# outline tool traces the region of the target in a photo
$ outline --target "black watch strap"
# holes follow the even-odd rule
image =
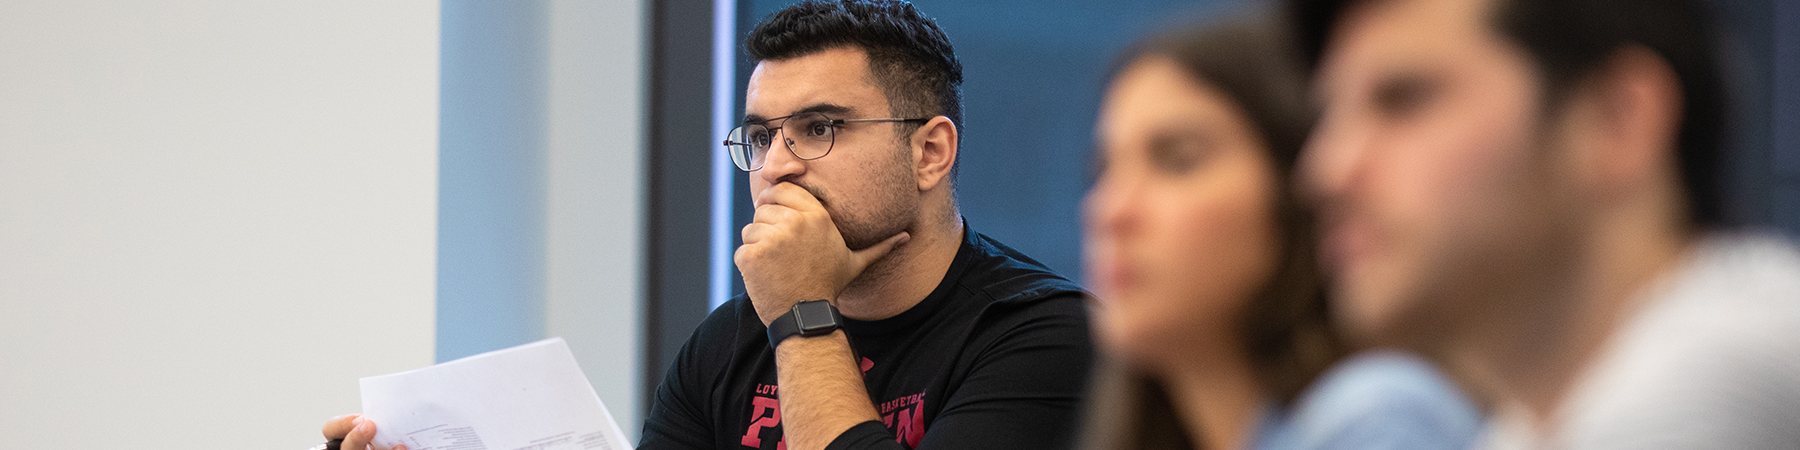
[[[774,320],[767,328],[767,332],[771,348],[775,348],[781,342],[793,336],[815,336],[828,334],[840,328],[844,322],[844,318],[835,307],[825,300],[813,300],[798,303],[791,308],[789,312]]]

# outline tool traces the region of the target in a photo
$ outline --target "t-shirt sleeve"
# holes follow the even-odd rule
[[[1054,449],[1070,447],[1078,425],[1079,411],[1093,359],[1085,300],[1079,293],[1037,300],[982,326],[998,334],[978,353],[969,373],[948,397],[938,417],[932,418],[918,448],[931,450],[954,449]]]
[[[692,347],[691,341],[681,350],[681,356],[668,372],[656,391],[649,414],[646,418],[638,449],[649,450],[705,449],[709,447],[708,439],[713,435],[703,408],[694,402],[705,397],[689,390],[692,384],[683,373],[685,368],[683,363]]]
[[[906,450],[904,446],[898,443],[883,423],[877,420],[871,420],[854,426],[839,435],[827,446],[825,450]]]
[[[735,305],[729,304],[715,310],[696,330],[682,347],[655,392],[638,446],[639,450],[696,450],[712,448],[713,429],[708,403],[712,383],[708,382],[720,368],[705,365],[705,361],[721,361],[719,355],[702,354],[708,350],[728,349],[732,346],[718,344],[719,339],[729,339],[731,329],[736,322]]]

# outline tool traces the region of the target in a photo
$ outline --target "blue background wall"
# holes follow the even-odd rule
[[[923,11],[935,15],[952,39],[965,69],[966,137],[963,147],[963,173],[958,182],[962,208],[971,228],[998,238],[1079,282],[1081,275],[1080,203],[1091,181],[1092,133],[1106,73],[1119,51],[1175,16],[1184,16],[1200,8],[1215,8],[1231,2],[1156,1],[1136,2],[1060,1],[916,2]]]

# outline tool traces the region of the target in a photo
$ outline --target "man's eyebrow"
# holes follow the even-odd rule
[[[795,112],[795,114],[813,113],[815,112],[830,115],[843,115],[852,111],[851,107],[834,104],[824,103],[820,103],[805,107]]]
[[[828,103],[817,103],[800,109],[787,116],[772,118],[766,118],[757,114],[745,114],[742,124],[752,124],[763,123],[773,119],[777,119],[802,114],[815,112],[830,115],[846,115],[854,110],[851,107]]]

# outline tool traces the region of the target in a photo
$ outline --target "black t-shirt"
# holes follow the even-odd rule
[[[1085,295],[1075,284],[1014,250],[965,228],[964,240],[943,280],[922,302],[897,316],[875,321],[848,320],[843,327],[860,358],[864,382],[882,420],[858,424],[834,439],[829,449],[1051,449],[1067,447],[1076,430],[1078,411],[1092,359]],[[639,448],[649,450],[692,449],[785,449],[779,411],[776,363],[763,326],[747,297],[739,295],[709,315],[684,346],[656,392]]]

